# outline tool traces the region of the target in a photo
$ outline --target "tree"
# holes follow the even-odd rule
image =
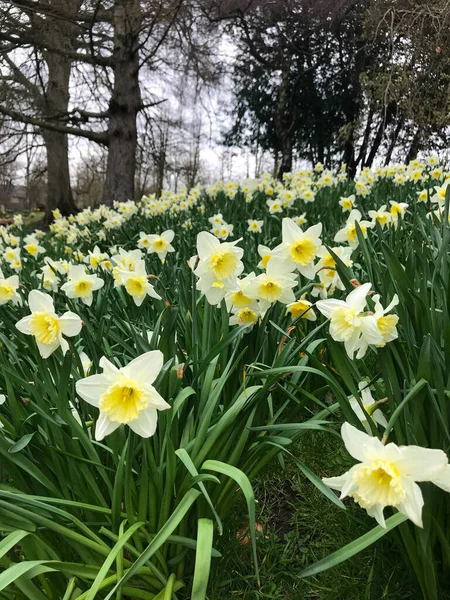
[[[351,169],[355,169],[354,131],[361,109],[361,94],[360,77],[370,56],[362,37],[365,2],[350,1],[337,4],[323,0],[318,2],[286,0],[277,4],[269,11],[260,9],[243,16],[234,23],[240,54],[235,66],[233,79],[237,92],[236,97],[237,121],[227,139],[231,142],[256,143],[280,156],[278,176],[291,169],[293,153],[297,152],[300,157],[322,162],[338,152],[345,157]],[[346,138],[341,136],[346,127]]]

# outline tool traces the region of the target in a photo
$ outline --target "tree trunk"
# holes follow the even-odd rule
[[[46,32],[46,36],[50,38],[53,45],[60,48],[61,52],[45,52],[45,59],[48,70],[48,79],[43,108],[45,117],[50,120],[59,118],[68,113],[69,99],[69,84],[72,60],[64,54],[64,49],[72,49],[74,37],[76,37],[76,33],[71,24],[65,20],[74,17],[82,1],[76,0],[62,4],[54,0],[49,4],[54,4],[53,8],[57,14],[61,14],[63,19],[53,21],[53,26]],[[69,215],[77,211],[72,192],[70,178],[68,151],[68,135],[48,130],[42,132],[47,152],[48,189],[46,216],[45,220],[48,224],[52,219],[52,211],[57,208],[64,215]]]
[[[408,163],[416,158],[421,146],[423,130],[421,126],[419,125],[413,138],[407,155],[405,161],[407,163]]]
[[[141,105],[141,99],[139,83],[139,55],[137,46],[139,29],[141,24],[141,9],[139,0],[116,0],[114,8],[114,85],[109,106],[110,116],[108,130],[108,153],[106,177],[103,199],[105,204],[110,205],[115,201],[124,202],[130,199],[134,200],[137,140],[137,115]]]
[[[282,148],[281,159],[278,170],[277,177],[282,182],[284,173],[288,173],[292,171],[293,147],[293,141],[291,135],[287,135],[282,141]]]
[[[47,205],[46,222],[49,223],[52,218],[52,210],[59,209],[62,215],[67,216],[77,211],[74,201],[71,189],[68,156],[68,139],[66,134],[50,131],[43,131],[42,133],[46,147],[47,157],[47,180],[48,198]]]
[[[385,159],[385,167],[389,164],[398,138],[404,123],[405,119],[403,115],[401,115],[398,121],[389,146]]]

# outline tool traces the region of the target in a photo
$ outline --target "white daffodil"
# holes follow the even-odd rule
[[[138,435],[145,438],[151,437],[155,432],[158,418],[157,411],[169,409],[170,405],[162,398],[152,385],[163,366],[163,355],[158,349],[144,354],[133,360],[125,366],[119,369],[105,357],[101,357],[100,364],[104,373],[89,376],[76,382],[76,391],[82,399],[99,409],[100,413],[95,430],[95,438],[98,442],[124,424],[128,425]]]
[[[394,201],[390,201],[390,212],[392,217],[392,221],[394,225],[395,226],[399,225],[398,224],[399,215],[403,217],[405,214],[408,207],[408,203],[399,203]]]
[[[287,305],[286,310],[286,315],[290,313],[292,320],[296,320],[298,318],[306,319],[312,321],[316,321],[317,317],[313,309],[313,304],[306,300],[303,295],[300,299],[294,302]]]
[[[47,264],[42,267],[41,271],[42,279],[42,287],[47,291],[58,291],[58,278],[55,272],[55,269],[51,265]]]
[[[35,258],[40,254],[42,254],[46,252],[45,248],[40,245],[39,246],[39,241],[34,237],[27,236],[28,240],[25,244],[24,246],[24,250],[30,255]]]
[[[16,247],[18,248],[6,247],[3,254],[3,259],[11,265],[16,262],[19,261],[20,263],[20,257],[21,253],[20,248]]]
[[[388,225],[392,222],[392,214],[386,210],[386,205],[382,205],[378,210],[371,210],[367,213],[372,220],[374,227],[377,222],[383,228]]]
[[[377,327],[383,339],[377,346],[382,348],[387,343],[398,338],[398,334],[396,326],[399,320],[398,315],[387,315],[393,308],[399,304],[398,296],[395,294],[389,305],[385,308],[383,308],[380,302],[380,295],[373,295],[373,300],[375,304],[375,309],[374,320],[376,321]]]
[[[258,322],[258,321],[261,316],[257,303],[253,303],[251,306],[243,307],[234,309],[232,314],[229,320],[229,325],[253,325]],[[249,326],[249,330],[253,329]]]
[[[314,279],[315,273],[314,260],[321,246],[320,236],[322,231],[322,223],[309,227],[305,232],[289,218],[284,218],[282,222],[282,243],[274,249],[273,255],[282,258],[290,264],[290,270],[293,271],[296,269],[305,277],[309,279]]]
[[[247,230],[252,232],[255,233],[261,233],[264,222],[263,220],[254,220],[250,219],[248,220],[247,221],[248,225],[248,229]]]
[[[235,245],[241,240],[222,243],[210,233],[204,231],[197,234],[197,249],[199,260],[195,273],[197,277],[202,277],[212,278],[213,282],[221,283],[226,287],[230,288],[229,283],[242,273],[244,267],[241,261],[243,254],[243,249]]]
[[[366,381],[362,381],[357,385],[360,391],[362,403],[366,412],[370,415],[374,422],[384,427],[387,427],[388,423],[382,411],[376,407],[378,406],[372,395],[371,391]],[[367,417],[360,405],[354,396],[349,396],[349,402],[352,409],[370,436],[371,433],[370,425],[367,420]]]
[[[443,184],[442,186],[434,186],[435,193],[431,196],[431,200],[433,203],[437,203],[441,208],[445,206],[445,201],[447,190],[447,188],[450,182],[450,180],[446,180]]]
[[[242,308],[251,307],[256,301],[246,295],[246,289],[255,278],[255,274],[256,273],[252,272],[241,280],[236,280],[236,288],[232,291],[230,291],[225,294],[225,299],[228,312],[229,311]]]
[[[136,263],[142,259],[142,252],[139,248],[132,251],[126,251],[122,248],[120,248],[117,253],[111,257],[111,262],[115,265],[112,270],[114,281],[114,285],[115,287],[123,285],[123,283],[120,272],[124,271],[129,272],[135,271]]]
[[[102,288],[105,282],[95,274],[87,274],[84,265],[74,265],[70,267],[68,275],[68,280],[65,284],[61,286],[61,290],[65,293],[67,297],[72,299],[77,298],[81,299],[84,304],[91,307],[93,299],[93,292]]]
[[[88,251],[88,256],[84,257],[84,261],[90,265],[92,269],[97,269],[101,263],[109,259],[109,254],[101,252],[98,246],[95,246],[93,251]],[[98,237],[101,237],[99,231]]]
[[[273,251],[268,247],[264,245],[260,244],[259,243],[257,250],[259,255],[261,259],[257,266],[261,269],[266,269],[268,263],[271,258],[272,254]]]
[[[224,222],[223,215],[220,213],[218,213],[208,218],[209,224],[210,222],[213,227],[220,227]]]
[[[14,305],[21,304],[21,298],[17,292],[19,285],[19,277],[15,275],[5,278],[1,269],[0,270],[0,305],[3,305],[10,301]]]
[[[285,304],[289,304],[295,301],[295,297],[293,289],[297,284],[297,280],[294,273],[292,273],[292,266],[282,259],[274,257],[273,256],[267,265],[266,272],[259,275],[252,280],[246,287],[246,295],[250,298],[259,299],[263,312],[269,308],[271,304],[277,301]]]
[[[111,261],[120,269],[126,271],[132,271],[135,269],[135,265],[137,261],[141,260],[142,256],[142,252],[139,248],[131,251],[127,251],[122,248],[118,248],[118,253],[111,257]]]
[[[234,225],[225,223],[221,223],[223,224],[219,227],[217,234],[215,233],[213,234],[217,237],[222,240],[226,240],[228,237],[232,236],[234,228]]]
[[[364,238],[367,237],[367,229],[374,227],[373,223],[362,219],[362,216],[359,210],[355,209],[351,211],[344,227],[335,234],[334,241],[341,243],[348,243],[352,248],[356,248],[359,244],[355,222],[358,222],[361,231]]]
[[[319,300],[316,304],[317,309],[326,317],[330,319],[330,335],[335,340],[344,343],[346,351],[349,357],[353,359],[354,353],[358,350],[357,358],[362,358],[365,354],[369,344],[377,345],[382,343],[383,339],[381,334],[378,329],[373,315],[366,315],[364,312],[366,304],[366,298],[372,285],[369,282],[358,287],[351,292],[344,301],[336,299]]]
[[[283,211],[282,203],[277,199],[267,199],[266,203],[269,209],[269,213],[272,214],[284,212]]]
[[[405,446],[399,447],[393,443],[385,445],[377,438],[362,432],[348,423],[343,423],[341,433],[347,451],[359,463],[341,476],[323,479],[324,483],[331,488],[341,492],[340,499],[350,496],[375,519],[382,527],[386,526],[383,512],[385,507],[392,506],[418,526],[422,528],[422,509],[424,502],[422,492],[416,482],[430,481],[446,491],[450,491],[450,470],[447,456],[442,450],[422,448],[418,446]]]
[[[296,225],[300,226],[304,225],[307,221],[306,217],[306,213],[304,213],[298,216],[292,217],[292,219]]]
[[[127,292],[133,298],[135,305],[140,307],[147,295],[155,299],[161,300],[161,296],[155,291],[153,286],[149,283],[145,267],[145,262],[142,260],[138,260],[133,267],[135,267],[133,271],[125,271],[119,270],[118,274]]]
[[[147,253],[156,253],[162,262],[164,262],[166,257],[167,253],[176,251],[171,244],[175,235],[173,230],[168,230],[159,235],[154,234],[148,235],[145,238],[148,243],[146,247]]]
[[[355,196],[354,194],[348,197],[341,197],[339,204],[342,208],[343,212],[351,211],[353,209],[355,201]]]
[[[315,265],[316,273],[318,274],[320,281],[327,289],[329,288],[331,294],[336,289],[341,290],[345,289],[336,269],[336,262],[334,258],[326,248],[323,245],[319,250],[317,254],[320,258],[319,262]],[[332,250],[342,261],[346,266],[350,267],[354,264],[350,257],[353,251],[351,247],[333,247]]]
[[[79,316],[69,310],[60,317],[55,312],[53,300],[50,296],[37,290],[32,290],[29,294],[28,299],[28,303],[31,313],[16,323],[16,328],[24,334],[31,335],[35,337],[40,354],[44,358],[48,358],[60,345],[64,354],[68,350],[69,346],[62,336],[72,337],[79,334],[82,326],[82,322]]]
[[[87,376],[89,373],[92,367],[92,361],[85,352],[80,352],[79,355],[83,370],[84,375]]]

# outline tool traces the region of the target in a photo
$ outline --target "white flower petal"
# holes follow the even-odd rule
[[[60,345],[60,340],[57,338],[55,341],[50,344],[43,344],[36,340],[36,341],[41,357],[45,359],[49,357]]]
[[[82,379],[76,382],[76,390],[78,395],[84,400],[94,406],[98,407],[100,396],[105,393],[110,384],[110,383],[103,374],[96,374]]]
[[[54,305],[52,297],[37,290],[32,290],[29,294],[28,298],[28,302],[29,306],[31,312],[46,312],[55,313]]]
[[[120,425],[120,423],[111,421],[105,414],[100,413],[99,417],[96,424],[95,433],[95,439],[100,442],[104,437],[108,435],[117,429]]]
[[[442,468],[448,465],[448,459],[446,455],[442,450],[436,449],[429,449],[416,446],[407,446],[399,448],[400,458],[397,463],[397,468],[401,474],[410,478],[414,481],[432,481],[435,476],[439,473]]]
[[[157,410],[150,408],[145,411],[135,420],[128,423],[128,426],[138,435],[144,438],[147,438],[153,436],[156,430],[157,422],[158,419]]]
[[[406,492],[406,496],[403,502],[396,507],[400,512],[404,514],[415,524],[419,527],[423,527],[422,518],[422,509],[424,502],[422,493],[419,487],[412,479],[406,478],[402,478],[402,483]]]
[[[371,283],[366,283],[356,288],[347,296],[346,301],[349,307],[353,309],[357,312],[362,312],[366,304],[366,297],[371,287]]]
[[[440,470],[438,472],[434,478],[433,476],[432,482],[439,487],[445,491],[450,493],[450,465],[446,465]]]
[[[337,309],[342,308],[346,308],[347,306],[345,302],[341,300],[331,299],[325,300],[320,300],[316,302],[316,307],[326,318],[330,318],[333,312]]]
[[[197,249],[199,258],[203,260],[212,254],[216,252],[220,244],[219,240],[214,236],[208,232],[202,231],[197,236]]]
[[[155,380],[163,367],[164,361],[163,353],[159,350],[155,350],[143,354],[133,360],[120,370],[126,375],[126,376],[148,385],[151,385]]]
[[[31,335],[30,324],[31,315],[27,315],[29,316],[24,317],[18,321],[15,325],[18,330],[22,333],[29,335]]]
[[[68,311],[59,318],[59,323],[62,332],[65,336],[72,337],[79,334],[81,330],[82,326],[82,322],[79,316],[71,311]]]
[[[103,370],[103,375],[109,383],[114,383],[122,377],[121,371],[111,362],[104,356],[99,360],[99,365]]]
[[[341,435],[347,450],[352,457],[361,462],[367,459],[374,450],[385,448],[379,439],[368,435],[368,434],[361,431],[347,422],[345,422],[341,428]]]

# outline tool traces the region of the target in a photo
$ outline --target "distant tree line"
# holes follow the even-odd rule
[[[360,167],[373,165],[381,156],[387,164],[395,155],[409,161],[422,149],[448,147],[448,127],[450,123],[450,12],[447,0],[282,0],[241,15],[229,25],[239,49],[233,73],[236,101],[233,109],[236,119],[226,138],[229,144],[242,144],[271,151],[278,160],[278,176],[291,169],[294,156],[316,162],[344,161],[352,175]]]

